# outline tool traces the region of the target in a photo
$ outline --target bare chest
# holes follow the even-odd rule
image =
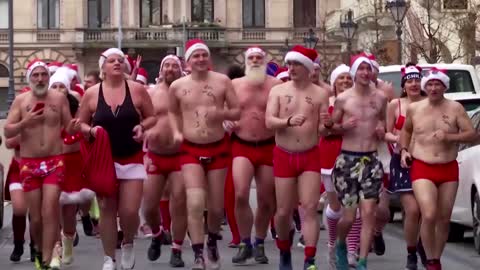
[[[282,115],[289,115],[293,113],[297,113],[309,115],[313,114],[318,113],[320,105],[320,100],[316,95],[308,93],[287,93],[280,95],[280,111]]]
[[[344,111],[345,111],[347,115],[353,116],[360,120],[369,120],[378,118],[382,108],[382,105],[380,101],[374,98],[360,99],[354,99],[352,98],[345,103]]]
[[[49,126],[55,126],[59,124],[60,124],[62,118],[61,115],[62,111],[59,105],[46,103],[44,108],[43,115],[43,116],[39,122],[35,124],[35,126],[39,126],[45,124]],[[35,104],[31,103],[33,104],[27,104],[22,107],[22,117],[26,116],[27,112],[31,111],[35,106]]]
[[[223,105],[225,98],[225,91],[224,87],[213,85],[194,85],[190,86],[185,86],[180,88],[177,93],[177,96],[183,109],[191,109],[197,106],[214,106]]]
[[[236,93],[240,106],[242,110],[247,109],[258,109],[262,111],[266,111],[266,103],[267,105],[269,91],[266,90],[261,87],[252,88],[250,87],[242,87],[237,89]]]
[[[413,120],[414,133],[419,135],[424,134],[429,134],[436,131],[441,130],[448,132],[457,132],[458,128],[456,122],[456,117],[445,113],[436,113],[424,111],[419,112],[415,113]],[[433,115],[437,115],[434,118]]]

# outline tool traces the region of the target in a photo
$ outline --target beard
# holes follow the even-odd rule
[[[47,93],[48,89],[48,85],[41,83],[40,83],[36,85],[30,84],[30,88],[32,89],[32,93],[36,96],[43,96]]]
[[[166,84],[169,85],[181,77],[181,73],[168,72],[163,74],[162,73],[161,77]]]
[[[256,66],[252,66],[246,65],[245,74],[246,78],[251,82],[255,84],[261,84],[265,81],[267,74],[266,75],[266,70],[267,66],[266,65]]]

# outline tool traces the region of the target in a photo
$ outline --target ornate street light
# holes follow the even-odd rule
[[[402,62],[402,31],[403,21],[410,6],[410,3],[404,0],[389,0],[386,5],[386,8],[389,9],[397,27],[396,32],[398,43],[398,61],[400,65]]]
[[[311,49],[315,49],[317,44],[319,40],[319,38],[318,38],[313,30],[313,29],[310,28],[308,32],[308,37],[304,37],[304,42],[306,47]]]
[[[348,59],[350,59],[352,50],[352,41],[355,35],[358,28],[358,24],[354,21],[353,16],[353,12],[350,8],[347,13],[340,16],[340,27],[342,28],[345,39],[346,37],[347,43]]]

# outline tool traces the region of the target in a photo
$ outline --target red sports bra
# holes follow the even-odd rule
[[[401,114],[401,102],[399,98],[398,105],[399,115],[395,123],[394,128],[398,130],[401,130],[404,124],[406,119],[404,115]]]

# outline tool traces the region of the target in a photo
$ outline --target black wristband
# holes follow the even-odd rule
[[[289,118],[288,116],[287,122],[287,126],[292,126],[290,122],[290,121],[292,117],[291,115]]]

